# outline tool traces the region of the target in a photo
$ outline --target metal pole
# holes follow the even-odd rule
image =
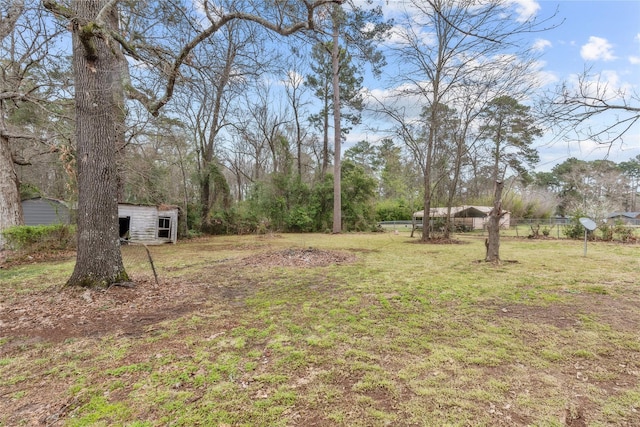
[[[584,255],[582,256],[586,257],[587,253],[587,238],[588,230],[585,228],[584,249]]]

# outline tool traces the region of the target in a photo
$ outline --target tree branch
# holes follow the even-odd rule
[[[106,15],[110,12],[113,7],[115,7],[119,0],[109,0],[105,5],[100,11],[97,16],[96,15],[95,21],[100,27],[104,28],[105,26],[105,22],[104,20]]]
[[[6,36],[12,32],[15,27],[17,21],[22,14],[24,10],[24,0],[15,0],[10,3],[6,11],[6,17],[0,14],[0,40],[3,40]]]
[[[182,65],[191,52],[202,42],[208,38],[229,22],[236,20],[242,20],[256,23],[264,27],[281,35],[287,36],[301,30],[310,29],[314,29],[313,14],[315,10],[321,6],[328,4],[342,4],[345,0],[317,0],[312,3],[307,0],[303,0],[307,11],[307,17],[306,21],[300,21],[288,26],[283,27],[279,24],[273,24],[266,19],[256,15],[240,12],[234,12],[223,15],[216,20],[213,18],[207,8],[207,16],[211,22],[210,26],[200,33],[184,46],[178,55],[171,67],[169,73],[169,79],[166,86],[165,94],[153,104],[145,104],[152,115],[157,116],[161,108],[169,102],[173,94],[179,70]]]
[[[63,17],[71,20],[75,17],[73,11],[69,8],[62,5],[54,0],[43,0],[42,3],[45,9],[49,10],[51,12],[55,15]]]

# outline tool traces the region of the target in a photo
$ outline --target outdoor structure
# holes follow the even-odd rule
[[[36,197],[37,198],[26,199],[22,201],[22,206],[25,225],[33,226],[38,225],[70,224],[71,220],[70,210],[66,203],[62,201],[50,198]]]
[[[459,206],[457,207],[451,207],[451,217],[455,228],[465,230],[473,230],[484,229],[488,220],[488,216],[493,207],[483,206]],[[443,222],[446,217],[448,209],[445,207],[430,208],[430,223],[432,227],[436,227],[440,218]],[[422,211],[414,212],[412,216],[412,237],[414,230],[422,227],[422,220],[424,216],[424,210]],[[504,212],[500,222],[500,228],[510,228],[510,212]]]
[[[615,212],[607,216],[607,222],[611,224],[615,223],[616,221],[620,221],[627,225],[636,226],[640,226],[640,212]]]
[[[175,206],[162,205],[156,206],[129,204],[118,204],[119,234],[122,239],[133,242],[141,242],[155,244],[171,242],[175,243],[177,239],[179,208]],[[51,198],[37,197],[38,198],[27,199],[22,201],[25,224],[33,226],[37,225],[72,224],[72,211],[65,202]]]
[[[177,241],[178,217],[179,207],[165,205],[155,206],[128,204],[118,204],[119,230],[120,239],[133,242],[154,243],[160,244],[169,242],[174,243]]]

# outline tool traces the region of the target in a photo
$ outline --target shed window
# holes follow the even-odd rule
[[[158,230],[158,238],[170,238],[170,230],[171,218],[169,217],[159,217]]]

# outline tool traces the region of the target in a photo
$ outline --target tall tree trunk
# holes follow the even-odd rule
[[[113,91],[114,101],[114,125],[116,129],[116,139],[115,143],[116,153],[117,181],[117,194],[118,202],[125,202],[125,190],[124,161],[126,153],[126,116],[125,95],[122,83],[125,77],[128,73],[128,65],[126,58],[120,52],[117,56],[118,60],[117,63],[118,70]],[[113,12],[109,17],[115,29],[119,24],[119,20],[114,8]],[[118,49],[118,46],[113,46],[113,49]]]
[[[456,140],[456,154],[454,162],[453,173],[452,179],[449,186],[447,202],[447,220],[445,226],[444,239],[450,239],[452,230],[455,229],[455,220],[452,220],[451,215],[451,209],[456,195],[462,167],[463,156],[466,150],[464,143],[464,136],[458,136]],[[461,134],[466,135],[466,131]]]
[[[500,261],[499,253],[500,241],[500,221],[502,217],[502,194],[504,183],[501,181],[495,181],[493,207],[490,213],[487,226],[488,234],[488,238],[486,242],[486,256],[485,261],[488,262],[499,263]]]
[[[322,181],[326,175],[328,169],[329,159],[329,121],[329,102],[325,96],[325,104],[323,112],[323,147],[322,154],[321,177]]]
[[[302,143],[303,145],[302,137],[302,133],[297,103],[294,101],[293,106],[294,114],[296,130],[296,143],[297,153],[296,151],[297,159],[297,172],[298,176],[302,181]]]
[[[118,59],[103,37],[97,37],[93,32],[93,22],[108,0],[74,0],[71,5],[78,17],[73,23],[73,63],[75,88],[78,184],[78,199],[77,230],[78,238],[76,264],[67,286],[102,287],[128,279],[121,257],[118,230],[118,183],[116,161],[116,146],[120,124],[114,125],[119,120],[123,120],[123,116],[116,113],[116,105],[120,95],[114,92],[121,88]]]
[[[431,177],[432,162],[435,139],[435,132],[434,127],[436,122],[435,115],[435,108],[432,108],[432,116],[430,120],[431,124],[429,128],[427,150],[424,173],[424,198],[423,203],[424,207],[422,241],[427,242],[430,238],[430,214],[432,194]]]
[[[210,213],[212,206],[211,195],[211,183],[212,175],[211,170],[214,159],[214,149],[218,134],[222,126],[223,106],[224,93],[232,74],[235,58],[237,53],[236,47],[230,39],[229,44],[226,49],[225,64],[219,80],[214,87],[215,92],[213,104],[213,109],[211,113],[211,123],[207,138],[202,131],[201,151],[202,155],[201,163],[202,167],[200,183],[201,205],[201,219],[202,223],[201,228],[203,232],[211,232],[211,226]]]
[[[340,5],[336,4],[334,6],[333,33],[332,62],[332,66],[334,122],[334,195],[333,218],[333,233],[341,233],[342,229],[341,208],[341,125],[340,98],[339,39],[339,29],[338,16]]]
[[[206,169],[201,172],[200,182],[201,220],[201,231],[205,233],[211,233],[211,222],[209,216],[211,205],[210,192],[211,194],[211,174],[207,164],[205,165]]]
[[[4,240],[2,235],[2,231],[13,226],[23,225],[24,221],[22,208],[19,191],[19,181],[15,169],[12,157],[8,138],[0,134],[0,250],[4,245]]]
[[[9,138],[5,133],[7,130],[5,120],[5,102],[9,102],[9,100],[0,100],[0,249],[4,248],[4,242],[2,231],[13,226],[23,225],[24,221],[19,189],[19,181],[15,169],[9,142]],[[15,30],[15,24],[22,14],[24,10],[24,2],[20,0],[15,0],[5,4],[7,10],[2,12],[2,18],[0,21],[0,42]]]

